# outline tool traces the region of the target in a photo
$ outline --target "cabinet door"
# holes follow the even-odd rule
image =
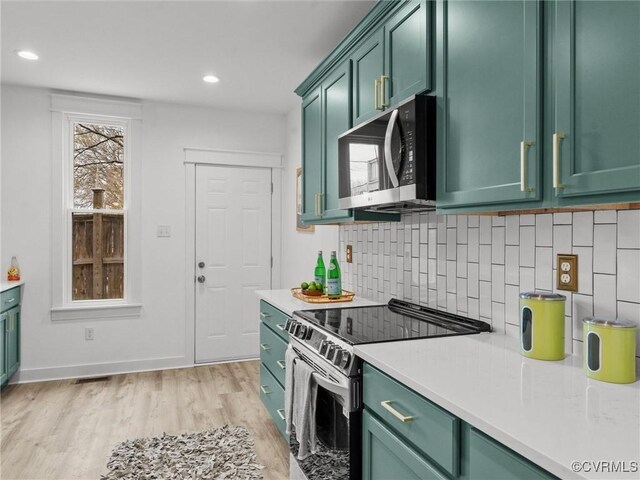
[[[385,71],[387,78],[384,84],[385,105],[392,106],[414,94],[422,92],[430,88],[431,84],[430,80],[431,74],[430,67],[431,63],[430,20],[430,8],[431,2],[424,0],[416,1],[412,0],[402,7],[385,24]]]
[[[383,109],[380,103],[380,94],[376,88],[376,81],[379,81],[384,71],[384,47],[383,43],[384,39],[383,28],[376,32],[357,49],[351,57],[353,80],[352,98],[353,100],[353,125],[360,124]]]
[[[476,206],[540,200],[541,196],[540,99],[541,75],[540,59],[541,33],[541,4],[536,1],[454,1],[438,3],[438,37],[442,38],[439,62],[439,79],[442,83],[444,101],[438,111],[438,142],[437,197],[438,207]],[[521,142],[529,142],[523,153]]]
[[[447,478],[435,469],[430,463],[406,444],[374,416],[365,409],[363,416],[362,476],[363,480],[386,480],[390,479],[399,480],[411,479],[420,480],[439,479],[443,480]]]
[[[7,373],[6,348],[6,339],[7,317],[7,313],[0,314],[0,385],[4,385],[8,378]]]
[[[318,87],[303,99],[302,112],[302,176],[303,180],[302,217],[302,221],[311,221],[319,218],[319,196],[322,191],[322,137],[321,89]]]
[[[323,173],[322,218],[327,220],[347,217],[351,214],[349,210],[342,210],[338,209],[339,197],[339,187],[338,172],[339,168],[338,155],[338,136],[348,130],[351,124],[351,108],[350,93],[351,83],[349,61],[345,63],[326,78],[322,85],[322,100],[323,144],[324,160]]]
[[[552,141],[558,141],[554,166],[563,188],[555,188],[556,197],[564,197],[640,190],[640,1],[562,1],[555,2],[556,22],[554,43],[555,73],[555,106],[554,133],[565,136]]]
[[[6,312],[7,316],[7,322],[5,343],[6,347],[6,368],[7,376],[9,377],[18,370],[20,359],[20,307],[16,307]]]

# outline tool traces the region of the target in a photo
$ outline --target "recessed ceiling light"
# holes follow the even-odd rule
[[[27,60],[38,60],[38,55],[33,52],[25,50],[20,50],[15,53],[20,57]]]
[[[206,75],[203,77],[203,81],[209,83],[217,83],[219,82],[219,78],[213,75]]]

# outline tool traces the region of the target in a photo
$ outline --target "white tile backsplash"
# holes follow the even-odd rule
[[[604,210],[593,212],[576,212],[498,217],[480,216],[438,216],[434,212],[404,215],[401,222],[388,224],[347,225],[339,227],[344,287],[365,296],[384,301],[396,297],[475,318],[480,318],[492,324],[495,332],[518,336],[519,292],[537,289],[556,291],[556,254],[573,253],[579,256],[578,293],[558,292],[567,296],[566,313],[568,344],[582,345],[582,318],[594,315],[618,316],[640,323],[640,210]],[[347,243],[353,246],[353,264],[344,263],[344,247]]]

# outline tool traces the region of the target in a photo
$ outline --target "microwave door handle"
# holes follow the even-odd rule
[[[388,123],[385,135],[384,147],[385,159],[385,163],[387,170],[387,172],[393,186],[396,188],[400,185],[398,179],[393,163],[391,147],[391,143],[393,131],[398,115],[398,111],[396,108],[392,113]]]

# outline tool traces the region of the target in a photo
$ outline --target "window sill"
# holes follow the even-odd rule
[[[52,321],[76,320],[85,320],[140,317],[142,308],[142,304],[138,303],[124,303],[120,304],[102,304],[84,305],[61,307],[55,307],[51,308],[51,317]]]

